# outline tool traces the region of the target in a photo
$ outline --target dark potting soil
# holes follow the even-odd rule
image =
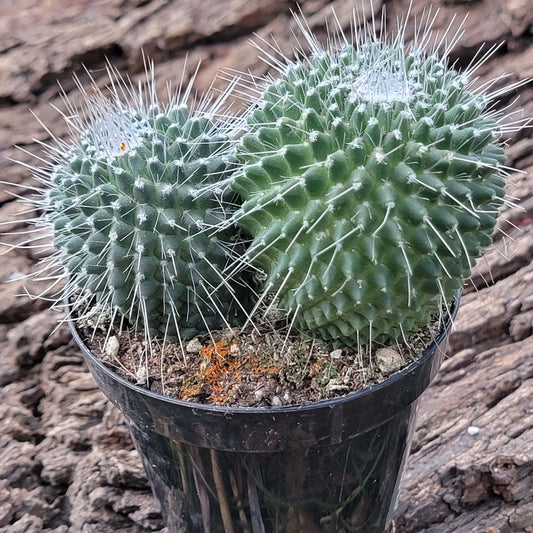
[[[348,394],[378,383],[414,361],[439,333],[443,322],[436,317],[432,323],[409,337],[408,342],[389,347],[373,346],[370,354],[367,346],[358,349],[329,346],[321,341],[304,339],[296,333],[287,333],[287,328],[274,329],[271,324],[244,331],[235,329],[188,341],[182,345],[146,339],[144,335],[127,329],[117,332],[79,327],[83,339],[93,354],[116,373],[129,381],[152,391],[183,400],[216,405],[251,407],[305,404]]]

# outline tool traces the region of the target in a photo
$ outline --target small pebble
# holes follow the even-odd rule
[[[273,396],[271,400],[271,402],[272,406],[277,407],[281,406],[282,404],[282,403],[281,399],[277,396]]]
[[[120,345],[117,337],[115,336],[110,336],[107,340],[105,344],[104,351],[107,356],[112,357],[116,357],[118,354],[119,349]]]
[[[475,436],[479,434],[480,430],[480,428],[476,426],[469,426],[467,429],[467,433],[471,436]]]
[[[332,378],[332,380],[331,378],[326,386],[326,390],[329,392],[335,391],[339,392],[346,391],[350,388],[349,387],[341,383],[336,379]]]
[[[335,349],[329,354],[332,359],[339,359],[342,355],[342,349]]]
[[[147,381],[147,370],[145,366],[140,366],[136,373],[137,385],[145,385]]]
[[[203,347],[203,346],[197,338],[193,339],[187,343],[186,348],[186,352],[189,353],[200,353]]]
[[[381,371],[385,373],[394,372],[400,369],[404,366],[405,362],[403,358],[399,352],[393,348],[389,347],[381,348],[376,350],[375,359],[378,367]]]

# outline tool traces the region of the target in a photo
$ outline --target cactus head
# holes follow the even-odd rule
[[[235,164],[234,151],[226,130],[216,126],[211,115],[201,110],[190,111],[185,101],[172,101],[166,106],[159,104],[152,86],[148,103],[140,92],[132,106],[122,101],[116,91],[114,99],[107,99],[100,93],[88,103],[89,119],[79,119],[74,129],[81,130],[81,142],[61,152],[45,187],[45,217],[52,227],[59,260],[68,273],[72,286],[92,295],[95,302],[109,307],[152,336],[173,340],[184,339],[235,323],[240,320],[249,291],[245,290],[241,279],[228,279],[222,274],[237,243],[237,231],[226,223],[232,211],[232,193],[216,184],[228,177]]]
[[[304,29],[313,53],[306,60],[278,62],[279,77],[266,81],[258,102],[249,109],[247,129],[237,150],[242,166],[233,177],[233,189],[243,198],[243,205],[234,218],[253,239],[246,256],[266,272],[265,291],[281,311],[292,314],[295,327],[306,334],[345,344],[390,343],[414,333],[452,300],[478,258],[489,244],[504,193],[501,165],[505,160],[504,151],[495,139],[501,129],[486,97],[472,89],[468,77],[446,66],[446,59],[404,45],[397,39],[391,43],[378,41],[372,31],[356,40],[335,50],[325,49]]]

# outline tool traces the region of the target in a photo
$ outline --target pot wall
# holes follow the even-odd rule
[[[130,419],[128,424],[157,497],[162,504],[169,532],[178,532],[291,532],[346,531],[382,532],[385,528],[391,508],[395,501],[400,475],[410,445],[416,401],[389,421],[371,430],[337,444],[325,443],[273,452],[234,452],[203,448],[174,440],[156,432],[142,430]],[[226,513],[232,528],[225,526],[223,518]]]
[[[271,408],[231,408],[189,403],[151,393],[118,377],[91,354],[71,324],[72,331],[100,388],[123,413],[171,533],[231,532],[256,533],[380,532],[385,530],[396,499],[398,485],[410,444],[418,398],[435,375],[444,355],[443,348],[450,324],[446,327],[437,340],[415,363],[372,388],[343,397],[303,406]]]

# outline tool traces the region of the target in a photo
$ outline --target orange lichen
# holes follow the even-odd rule
[[[198,373],[187,380],[182,392],[182,399],[189,400],[197,396],[203,392],[208,396],[210,402],[218,404],[226,404],[230,398],[233,387],[242,381],[242,376],[239,370],[244,364],[243,358],[233,356],[233,351],[238,344],[237,340],[229,341],[226,338],[203,347],[200,352],[202,359]]]
[[[200,352],[201,362],[198,366],[198,371],[193,375],[187,378],[182,389],[181,400],[192,400],[203,394],[211,403],[220,404],[227,404],[230,400],[235,389],[243,381],[243,373],[252,373],[256,375],[272,375],[279,371],[278,367],[268,362],[262,361],[253,355],[239,354],[239,342],[235,340],[228,340],[224,338],[219,341],[202,347]]]
[[[264,366],[259,366],[259,362],[254,358],[252,357],[248,360],[251,365],[251,371],[256,375],[267,374],[271,375],[276,373],[280,369],[276,366],[271,364]]]

